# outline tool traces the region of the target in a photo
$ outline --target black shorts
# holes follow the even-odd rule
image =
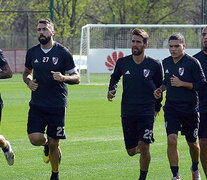
[[[198,131],[200,118],[199,117],[199,113],[195,112],[196,113],[186,113],[177,111],[172,108],[168,107],[163,109],[165,110],[164,111],[165,123],[167,135],[174,134],[178,134],[178,131],[181,131],[181,135],[185,135],[186,140],[189,142],[195,142],[198,136]]]
[[[154,141],[153,134],[153,130],[155,118],[155,116],[151,115],[141,115],[143,116],[135,117],[122,117],[122,124],[124,137],[125,145],[126,149],[130,149],[134,148],[138,145],[138,141],[143,141],[147,143],[153,143]]]
[[[28,119],[27,130],[28,134],[40,132],[38,133],[45,133],[46,126],[47,128],[46,134],[50,137],[56,139],[66,139],[64,127],[65,123],[66,108],[64,107],[57,108],[51,107],[43,107],[32,105],[30,105],[30,111],[29,109]]]
[[[199,132],[198,133],[199,139],[203,138],[207,138],[207,113],[200,113],[200,117]]]

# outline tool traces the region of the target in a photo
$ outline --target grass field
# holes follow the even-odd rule
[[[118,90],[117,96],[113,102],[108,102],[106,98],[107,86],[101,85],[92,86],[88,85],[76,85],[72,86],[68,86],[69,96],[66,123],[66,131],[67,139],[60,142],[63,155],[60,170],[60,180],[134,180],[138,179],[139,171],[139,154],[133,157],[129,157],[125,150],[121,126],[120,110],[121,92],[121,86]],[[0,134],[3,134],[11,143],[15,152],[16,156],[15,164],[11,167],[7,165],[3,153],[0,153],[0,180],[49,180],[51,172],[51,168],[49,164],[45,164],[42,160],[42,147],[36,147],[31,145],[28,139],[26,129],[27,121],[28,105],[30,98],[30,91],[22,81],[21,75],[14,75],[12,79],[0,81],[0,90],[4,103],[2,122],[0,128]],[[155,143],[150,146],[151,154],[151,162],[147,180],[170,180],[172,177],[166,154],[166,136],[162,110],[156,120],[154,131]],[[180,173],[182,180],[192,180],[190,169],[191,163],[187,145],[184,138],[179,135],[178,147],[180,152]],[[205,179],[202,169],[200,164],[202,178]]]

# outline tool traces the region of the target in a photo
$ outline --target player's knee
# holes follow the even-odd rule
[[[4,146],[5,142],[5,139],[3,135],[0,135],[0,146],[1,148],[3,144]]]
[[[177,146],[177,136],[173,134],[174,135],[169,135],[168,138],[168,145],[173,146]]]
[[[6,138],[2,135],[0,135],[0,141],[4,141],[5,139]]]
[[[29,137],[30,143],[35,146],[41,146],[43,143],[41,139],[34,137]]]
[[[132,157],[133,156],[137,154],[135,153],[137,153],[135,148],[127,150],[128,155]]]
[[[193,149],[199,149],[199,145],[197,141],[195,142],[188,142],[189,147]]]
[[[141,153],[146,152],[150,151],[149,150],[149,144],[144,142],[143,142],[139,144],[139,148]]]

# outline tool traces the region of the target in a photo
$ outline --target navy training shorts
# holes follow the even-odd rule
[[[203,138],[207,138],[207,113],[200,113],[200,121],[198,135],[199,139]]]
[[[64,107],[57,107],[59,108],[53,107],[43,107],[32,105],[30,105],[30,111],[29,109],[28,119],[27,130],[28,134],[40,132],[38,133],[45,133],[46,126],[47,128],[46,134],[50,137],[56,139],[66,139],[64,126],[65,124],[66,108]]]
[[[181,135],[185,135],[186,140],[189,142],[195,142],[197,139],[198,135],[198,131],[199,127],[200,117],[198,112],[192,113],[188,113],[176,111],[175,109],[169,107],[165,107],[164,110],[165,124],[167,135],[174,134],[178,134],[178,131],[181,131]]]
[[[148,143],[152,143],[154,142],[153,133],[153,129],[154,125],[155,117],[154,115],[141,115],[138,117],[122,117],[122,125],[124,137],[125,145],[126,149],[131,149],[136,147],[137,145],[138,147],[138,142],[141,141]]]

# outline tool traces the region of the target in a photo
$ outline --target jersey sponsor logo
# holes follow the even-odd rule
[[[37,59],[33,62],[35,63],[39,63],[39,61]]]
[[[58,57],[52,57],[52,61],[55,66],[58,62]]]
[[[148,77],[150,72],[150,70],[148,69],[144,69],[143,71],[144,77]]]
[[[181,77],[184,73],[184,68],[179,68],[179,74]]]
[[[107,57],[107,62],[105,62],[105,64],[108,70],[110,71],[114,70],[116,63],[119,57],[120,58],[124,56],[123,52],[119,52],[118,54],[118,58],[117,56],[117,52],[115,50],[112,54],[112,58],[109,54]]]
[[[166,74],[170,72],[169,71],[167,68],[165,72]]]
[[[127,71],[126,72],[125,74],[130,74],[129,70]]]

